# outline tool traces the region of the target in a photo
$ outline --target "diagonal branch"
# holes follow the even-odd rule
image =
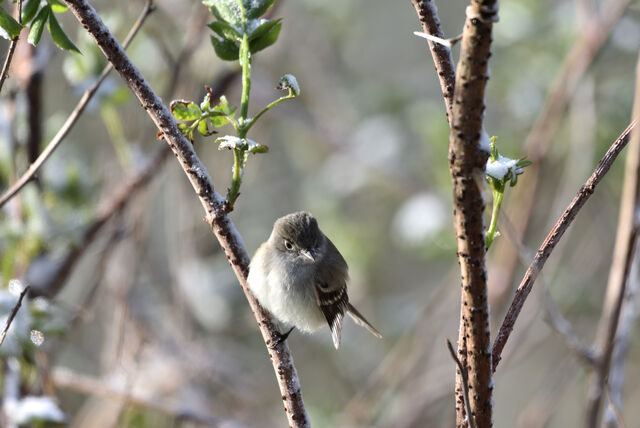
[[[113,68],[112,64],[107,64],[99,77],[93,85],[86,90],[78,103],[63,125],[47,146],[34,162],[29,167],[25,173],[0,197],[0,208],[4,205],[24,187],[28,183],[32,180],[38,171],[53,153],[71,130],[91,99],[95,94],[102,83]],[[129,45],[141,27],[146,19],[155,9],[152,0],[147,0],[144,9],[127,36],[123,44],[125,48]]]
[[[23,299],[30,289],[27,285],[21,292],[17,301],[8,317],[4,328],[0,334],[0,347],[5,339],[7,333],[16,315],[22,304]]]
[[[451,48],[442,44],[429,40],[428,45],[434,61],[435,66],[439,79],[444,99],[448,121],[451,122],[453,106],[455,82],[455,68],[453,58],[451,52]],[[437,12],[437,8],[433,0],[411,0],[412,3],[418,14],[424,33],[442,39],[445,37],[444,33],[441,27]]]
[[[91,5],[85,0],[66,0],[65,2],[75,16],[96,42],[107,58],[132,90],[162,134],[181,165],[200,200],[209,223],[232,267],[252,309],[266,344],[272,343],[277,339],[278,331],[271,317],[258,303],[247,287],[246,279],[248,274],[249,258],[242,239],[234,225],[224,211],[224,200],[214,189],[212,180],[206,169],[201,163],[190,142],[182,135],[168,109],[144,79],[138,69],[129,59],[120,45],[107,28]],[[310,423],[303,403],[300,385],[291,354],[285,342],[272,349],[267,347],[276,373],[289,424],[293,427],[309,427]]]
[[[500,360],[503,349],[513,329],[514,325],[526,299],[530,292],[537,277],[554,248],[586,202],[594,192],[597,185],[606,174],[617,157],[629,141],[630,134],[636,125],[634,120],[614,142],[601,160],[592,174],[573,199],[549,233],[537,252],[516,292],[510,307],[503,321],[498,334],[494,342],[492,351],[493,355],[493,368],[494,372]]]

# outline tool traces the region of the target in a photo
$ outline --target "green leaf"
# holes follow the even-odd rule
[[[228,40],[221,40],[214,36],[211,36],[211,41],[217,56],[222,59],[232,61],[238,60],[239,56],[239,47],[235,43]]]
[[[210,108],[210,96],[208,93],[204,98],[200,105],[200,109],[203,111],[208,111]]]
[[[198,119],[202,116],[202,110],[193,102],[181,100],[176,100],[170,103],[170,109],[172,114],[177,120],[184,121],[192,121]]]
[[[5,30],[7,36],[9,40],[14,39],[19,35],[23,27],[2,8],[0,6],[0,27]],[[2,32],[0,32],[2,36],[6,35]]]
[[[234,0],[204,0],[203,3],[208,6],[209,6],[212,13],[217,19],[233,25],[240,26],[242,23],[242,12],[238,3]]]
[[[272,7],[276,0],[242,0],[245,8],[246,19],[253,19],[258,18],[263,15]]]
[[[56,13],[60,13],[65,12],[68,8],[69,7],[57,0],[47,0],[48,2],[51,6],[52,11]]]
[[[44,6],[40,11],[32,22],[28,37],[28,42],[34,46],[37,46],[40,41],[43,31],[45,23],[49,17],[50,11],[50,6]]]
[[[25,4],[22,11],[22,20],[24,24],[28,23],[33,19],[37,12],[40,4],[40,0],[28,0]]]
[[[198,130],[200,134],[206,137],[216,133],[218,132],[214,129],[209,129],[209,119],[203,119],[199,121],[198,126]]]
[[[260,37],[254,39],[250,41],[249,49],[251,53],[255,53],[262,50],[271,45],[274,44],[278,37],[281,27],[281,23],[278,21],[264,34]]]
[[[56,45],[60,48],[64,50],[68,50],[78,52],[76,53],[81,53],[79,50],[67,36],[62,29],[59,24],[53,13],[49,13],[48,28],[51,34],[53,40]]]
[[[259,38],[263,36],[282,21],[282,19],[278,19],[276,20],[262,20],[262,22],[258,21],[253,21],[257,24],[254,28],[249,35],[249,40],[251,41],[255,39]],[[247,27],[251,28],[251,24]]]
[[[248,142],[248,147],[247,152],[250,153],[254,154],[261,153],[267,153],[269,149],[266,145],[263,145],[249,139]]]
[[[293,96],[300,96],[300,87],[298,83],[296,77],[291,74],[286,74],[281,77],[275,89],[282,90],[290,90]]]
[[[209,29],[210,28],[224,40],[237,41],[242,41],[242,36],[234,27],[227,23],[223,21],[218,20],[208,24]]]
[[[224,95],[222,95],[219,99],[219,103],[215,106],[214,111],[220,111],[230,116],[233,116],[236,110],[235,106],[230,105],[228,101]]]

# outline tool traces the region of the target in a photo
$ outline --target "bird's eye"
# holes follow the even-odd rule
[[[292,243],[290,241],[286,240],[284,240],[284,244],[286,249],[290,251],[294,248]]]

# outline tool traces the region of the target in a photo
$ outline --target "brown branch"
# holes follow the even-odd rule
[[[495,0],[472,0],[466,11],[467,16],[463,32],[460,60],[457,67],[449,150],[449,162],[453,185],[454,223],[457,239],[458,257],[461,273],[462,296],[459,334],[458,352],[470,379],[469,389],[474,391],[470,398],[471,414],[467,415],[462,403],[464,392],[459,389],[460,382],[456,381],[456,412],[457,428],[466,427],[468,420],[474,418],[477,426],[483,428],[492,427],[492,395],[493,385],[491,365],[489,311],[487,297],[487,277],[485,267],[485,240],[483,216],[484,202],[482,192],[484,185],[484,172],[489,152],[487,136],[483,126],[485,89],[488,78],[488,61],[490,54],[492,27],[497,18],[498,5]],[[457,373],[457,379],[463,374]]]
[[[18,300],[12,310],[6,322],[5,326],[3,330],[0,334],[0,347],[5,339],[7,333],[16,315],[22,304],[23,299],[29,291],[30,287],[26,286],[22,291],[19,296]]]
[[[455,68],[453,59],[450,48],[442,44],[429,40],[428,43],[439,79],[444,99],[448,121],[451,122],[453,106],[455,82]],[[412,3],[418,14],[424,33],[442,39],[445,37],[444,33],[441,27],[437,12],[437,8],[433,0],[411,0]]]
[[[38,171],[64,139],[73,127],[85,108],[113,67],[110,63],[103,70],[96,82],[88,89],[84,93],[80,100],[65,122],[57,133],[38,157],[28,168],[25,172],[0,198],[0,208],[10,200],[14,196],[29,182],[30,182]],[[152,0],[147,0],[144,8],[141,14],[130,31],[123,44],[126,49],[139,30],[148,16],[156,9]]]
[[[620,202],[620,208],[615,246],[607,286],[606,296],[595,342],[600,358],[590,380],[590,384],[586,418],[586,426],[592,428],[600,425],[600,412],[602,405],[603,392],[609,373],[624,297],[630,269],[634,255],[638,233],[638,226],[637,210],[639,206],[640,180],[640,133],[636,130],[631,133],[631,140],[625,167],[625,175]],[[632,117],[637,118],[640,114],[640,57],[636,71],[636,90]]]
[[[527,230],[535,202],[539,200],[537,196],[544,164],[543,160],[552,145],[552,139],[564,118],[568,103],[573,96],[580,81],[606,42],[631,0],[610,0],[601,7],[602,12],[594,15],[582,29],[578,37],[565,57],[559,71],[549,89],[543,106],[524,143],[528,159],[534,162],[518,182],[519,191],[514,194],[506,209],[514,223],[516,239],[522,240]],[[497,300],[501,301],[510,292],[518,262],[517,254],[507,242],[500,240],[491,258],[498,263],[502,272],[499,282],[492,284],[492,288],[500,291]]]
[[[15,51],[19,40],[19,35],[11,40],[8,52],[0,74],[0,93],[4,83],[8,75],[8,71]],[[17,8],[17,22],[22,25],[22,6],[23,0],[18,0]]]
[[[147,408],[175,419],[194,422],[212,427],[228,426],[241,428],[239,423],[190,409],[186,406],[166,402],[128,391],[126,387],[121,387],[111,384],[107,381],[93,378],[73,372],[67,369],[59,368],[54,368],[52,372],[52,380],[56,388],[70,390],[93,396],[114,400],[130,406]]]
[[[237,229],[225,213],[223,199],[214,189],[212,179],[200,161],[191,143],[182,135],[174,119],[167,108],[145,80],[137,68],[129,59],[123,49],[104,24],[91,5],[84,0],[65,0],[66,4],[95,41],[110,62],[130,87],[162,134],[176,156],[200,200],[206,215],[206,220],[211,226],[234,271],[252,309],[266,345],[272,344],[277,338],[279,333],[270,316],[258,303],[247,287],[246,280],[249,264],[249,257]],[[276,374],[289,424],[293,427],[309,427],[310,423],[303,403],[300,385],[294,363],[285,341],[273,349],[267,347]]]
[[[582,207],[593,193],[597,185],[606,174],[618,155],[628,142],[631,130],[635,128],[637,122],[633,121],[614,142],[601,160],[592,174],[576,195],[560,217],[538,250],[513,298],[511,305],[503,321],[498,334],[493,345],[493,368],[494,372],[500,360],[502,351],[513,329],[515,322],[534,283],[549,256]]]

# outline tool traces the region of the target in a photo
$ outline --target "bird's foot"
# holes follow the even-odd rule
[[[283,334],[278,332],[277,333],[276,337],[272,343],[268,346],[270,349],[274,349],[279,345],[286,340],[295,327],[292,327],[290,330]]]

